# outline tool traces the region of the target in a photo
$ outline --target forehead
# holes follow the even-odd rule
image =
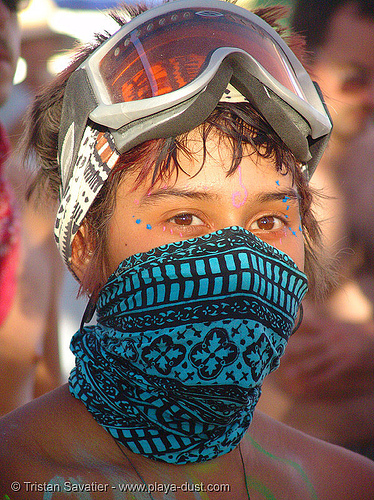
[[[265,146],[259,146],[257,151],[251,144],[242,144],[240,149],[237,142],[230,137],[213,129],[206,135],[203,128],[198,127],[187,134],[177,144],[175,156],[171,158],[170,166],[166,169],[164,163],[161,163],[161,175],[157,175],[157,184],[165,184],[165,180],[169,186],[177,181],[180,176],[193,178],[197,176],[202,177],[213,170],[219,168],[228,176],[232,175],[244,160],[249,157],[253,162],[266,167],[266,172],[270,175],[279,174],[280,170],[284,174],[290,169],[285,166],[277,168],[275,151],[271,148],[266,151]],[[132,184],[136,189],[141,183],[143,187],[153,187],[155,175],[155,167],[158,163],[157,153],[151,151],[151,157],[142,158],[131,170],[134,175],[125,175],[128,184]],[[148,175],[143,175],[146,171]]]
[[[289,168],[285,166],[281,168],[277,167],[274,153],[264,159],[263,155],[264,151],[257,152],[252,145],[243,145],[242,153],[233,165],[233,143],[225,136],[219,136],[213,132],[203,141],[200,130],[194,130],[188,134],[185,144],[186,148],[179,149],[177,155],[178,167],[173,166],[172,170],[153,182],[153,169],[139,182],[139,167],[124,177],[121,183],[124,189],[129,192],[135,192],[147,196],[151,193],[166,191],[171,188],[177,187],[205,190],[209,187],[223,195],[225,190],[229,190],[239,183],[246,183],[257,191],[273,189],[278,190],[280,185],[292,187],[293,183],[293,176]]]
[[[342,63],[352,64],[374,72],[374,17],[368,17],[364,16],[355,8],[353,4],[348,4],[337,10],[330,24],[325,44],[321,49],[322,54],[332,60]]]

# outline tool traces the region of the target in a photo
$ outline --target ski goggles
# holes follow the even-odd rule
[[[95,164],[92,168],[109,171],[119,155],[150,139],[173,137],[193,129],[206,120],[221,99],[230,100],[231,95],[226,95],[228,86],[233,88],[260,112],[300,162],[306,164],[309,176],[313,173],[325,147],[332,127],[330,119],[319,90],[288,46],[265,21],[245,9],[228,2],[217,0],[177,0],[149,10],[131,20],[93,52],[70,77],[65,90],[59,138],[59,158],[62,182],[62,198],[66,198],[68,187],[74,173],[79,168],[83,175],[86,162]],[[82,214],[88,210],[71,207],[72,212]],[[96,125],[105,127],[106,132],[94,132]],[[107,174],[100,174],[100,183]]]

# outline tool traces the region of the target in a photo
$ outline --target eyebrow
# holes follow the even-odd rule
[[[198,190],[194,191],[189,189],[179,188],[162,188],[153,192],[149,192],[141,198],[139,206],[146,206],[167,198],[179,198],[195,200],[202,200],[211,201],[219,199],[219,194]],[[261,204],[273,201],[296,202],[300,203],[300,197],[295,188],[285,188],[258,194],[254,197],[253,201]]]
[[[193,191],[189,189],[177,188],[162,188],[153,192],[149,192],[141,198],[139,206],[145,206],[149,204],[153,203],[166,198],[178,198],[198,200],[204,200],[211,201],[220,197],[216,194],[207,192],[208,191]]]
[[[289,200],[292,202],[300,202],[300,196],[295,188],[287,188],[281,190],[272,192],[264,193],[259,194],[256,198],[260,203],[263,203],[271,201],[283,201],[285,202]]]

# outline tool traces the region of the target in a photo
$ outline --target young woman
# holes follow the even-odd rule
[[[300,303],[308,287],[321,289],[319,231],[310,209],[312,197],[307,182],[322,153],[332,126],[318,92],[289,47],[264,20],[233,4],[214,0],[180,0],[146,11],[122,27],[115,35],[99,37],[96,49],[85,48],[66,72],[34,104],[29,135],[29,149],[39,157],[42,167],[38,182],[60,198],[55,235],[62,256],[90,298],[80,331],[73,336],[71,347],[77,359],[68,384],[3,418],[0,427],[3,443],[0,454],[1,492],[4,498],[155,499],[373,499],[374,463],[350,452],[319,441],[284,426],[255,411],[264,377],[277,367],[289,337],[297,327]],[[262,13],[272,24],[280,10]],[[86,327],[96,309],[97,322]]]

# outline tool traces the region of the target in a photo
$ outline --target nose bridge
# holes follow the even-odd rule
[[[235,205],[235,201],[232,200],[226,205],[226,209],[219,219],[218,225],[221,226],[214,229],[216,230],[234,226],[245,227],[246,223],[243,211],[240,206],[236,207]]]
[[[237,226],[249,229],[249,224],[253,222],[252,218],[257,212],[261,212],[265,209],[263,203],[259,201],[257,194],[257,185],[260,179],[253,175],[247,176],[245,174],[245,169],[243,168],[238,171],[235,178],[230,186],[230,189],[226,193],[224,205],[222,212],[226,227],[231,226]],[[253,191],[252,186],[256,186]],[[271,190],[273,188],[263,188]]]
[[[244,217],[246,212],[245,208],[248,198],[248,191],[242,180],[241,169],[239,168],[236,179],[226,194],[225,198],[224,207],[222,214],[223,223],[225,223],[225,227],[232,226],[243,226],[245,223]]]

